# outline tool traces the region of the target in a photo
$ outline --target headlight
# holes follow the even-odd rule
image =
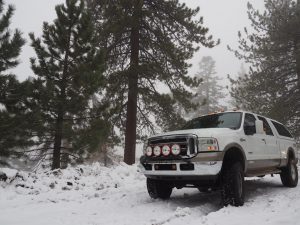
[[[200,138],[198,139],[199,141],[199,147],[198,145],[199,149],[198,152],[209,151],[218,151],[219,149],[219,148],[218,144],[217,139],[213,138]]]

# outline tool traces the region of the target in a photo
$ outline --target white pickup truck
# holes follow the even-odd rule
[[[291,187],[297,186],[298,180],[298,175],[297,164],[298,160],[295,140],[285,126],[276,121],[250,112],[238,111],[229,111],[206,115],[196,118],[188,122],[182,129],[150,137],[145,144],[144,149],[144,153],[140,160],[142,171],[147,178],[147,187],[150,197],[157,198],[166,199],[170,197],[173,188],[195,187],[202,191],[210,189],[217,190],[221,190],[222,201],[225,206],[229,204],[236,206],[240,206],[244,204],[244,177],[261,176],[268,174],[280,174],[281,180],[284,186]]]

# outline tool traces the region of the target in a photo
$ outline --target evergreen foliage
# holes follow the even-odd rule
[[[107,75],[108,80],[106,97],[112,104],[115,110],[112,120],[115,125],[125,132],[125,146],[124,161],[129,164],[135,163],[135,147],[137,135],[142,133],[138,128],[145,128],[144,123],[153,133],[155,129],[153,121],[164,129],[181,125],[184,120],[174,108],[179,106],[187,110],[194,107],[190,100],[194,95],[187,89],[198,84],[197,80],[188,76],[187,71],[190,65],[186,61],[202,46],[211,48],[217,44],[208,33],[208,28],[203,26],[203,18],[195,19],[199,12],[199,8],[191,9],[177,0],[98,0],[90,0],[90,6],[101,37],[98,42],[107,49],[107,62],[108,66]],[[159,90],[162,83],[171,94]]]
[[[244,36],[239,32],[239,50],[234,52],[239,59],[244,59],[246,62],[251,64],[250,70],[246,77],[233,82],[233,86],[231,91],[232,95],[239,103],[243,103],[244,107],[249,110],[254,111],[278,120],[288,125],[296,136],[300,137],[300,128],[299,124],[300,116],[300,29],[300,2],[293,0],[265,0],[265,6],[266,10],[263,12],[256,11],[251,4],[248,4],[248,14],[254,31],[250,34],[245,28]]]
[[[65,5],[60,5],[56,6],[57,19],[54,20],[53,24],[44,23],[43,28],[43,34],[42,38],[36,38],[32,32],[30,35],[32,46],[37,54],[37,59],[31,58],[32,69],[38,78],[32,82],[34,99],[35,103],[38,108],[41,127],[37,132],[41,147],[37,148],[42,151],[44,156],[50,153],[52,156],[52,169],[61,168],[61,159],[69,158],[61,156],[76,156],[77,152],[82,157],[85,150],[98,148],[106,140],[109,130],[109,124],[104,120],[105,106],[93,104],[92,98],[95,93],[100,93],[105,82],[103,75],[104,67],[104,59],[103,52],[100,48],[95,46],[95,30],[90,16],[83,1],[81,0],[66,0]]]
[[[21,104],[22,98],[22,93],[20,92],[21,86],[14,75],[8,73],[7,70],[14,68],[19,64],[18,58],[20,54],[21,49],[25,42],[19,30],[10,31],[9,27],[15,8],[10,4],[5,12],[4,7],[4,2],[0,0],[0,156],[9,156],[14,152],[16,147],[20,148],[28,146],[28,136],[29,134],[24,127],[25,123],[23,115],[21,117],[25,110]]]
[[[247,73],[247,71],[244,65],[245,64],[241,64],[240,68],[237,74],[237,78],[235,79],[234,79],[228,75],[227,76],[231,84],[231,86],[226,86],[226,87],[229,91],[231,95],[235,95],[234,94],[232,91],[233,86],[236,90],[238,86],[238,88],[241,89],[243,88],[245,84],[244,85],[243,81],[246,77]],[[237,96],[230,99],[230,106],[231,108],[240,109],[246,109],[246,108],[240,98],[239,100]]]
[[[222,93],[223,87],[217,83],[220,79],[216,74],[215,67],[215,63],[214,59],[210,56],[204,56],[201,60],[199,64],[199,71],[196,75],[196,78],[201,82],[198,87],[194,88],[196,95],[193,99],[194,103],[200,105],[196,109],[189,114],[190,117],[194,117],[210,113],[211,112],[217,111],[224,108],[220,103],[220,99],[224,98],[224,93]]]

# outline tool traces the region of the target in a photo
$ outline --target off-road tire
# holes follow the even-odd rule
[[[234,206],[242,206],[244,203],[244,197],[245,193],[244,188],[244,173],[242,165],[240,162],[236,162],[235,164],[229,165],[225,168],[224,169],[222,179],[222,188],[221,192],[222,196],[222,204],[225,206],[231,205]]]
[[[173,187],[172,186],[169,182],[158,180],[147,178],[147,189],[150,197],[154,199],[160,198],[161,199],[165,200],[170,198],[172,191]]]
[[[298,171],[296,161],[293,159],[289,159],[288,162],[287,166],[281,169],[282,172],[280,174],[281,180],[283,185],[287,187],[296,187],[298,183]]]

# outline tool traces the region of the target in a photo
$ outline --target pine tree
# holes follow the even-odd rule
[[[177,0],[128,0],[116,1],[90,0],[93,13],[99,32],[104,35],[99,44],[107,49],[107,58],[108,66],[107,75],[108,79],[107,96],[115,107],[115,115],[112,119],[115,125],[125,131],[125,140],[124,161],[128,164],[133,164],[135,160],[135,150],[137,131],[141,124],[145,124],[154,131],[153,121],[165,129],[171,125],[180,125],[184,119],[174,109],[177,103],[187,110],[194,106],[190,101],[193,95],[186,87],[197,85],[197,81],[186,74],[189,66],[187,61],[200,46],[212,47],[216,44],[208,34],[208,28],[203,26],[203,18],[195,20],[200,8],[191,9]],[[162,82],[172,94],[163,93],[158,87]]]
[[[24,124],[23,119],[25,118],[20,117],[19,113],[21,109],[20,100],[21,96],[20,91],[20,85],[14,75],[10,74],[7,70],[14,68],[19,64],[18,58],[20,54],[21,49],[25,42],[21,36],[21,32],[19,30],[11,31],[9,27],[15,8],[10,4],[5,12],[4,9],[4,2],[0,0],[0,156],[8,156],[15,147],[22,147],[27,146],[27,133],[23,126]]]
[[[243,59],[252,66],[244,79],[237,81],[238,85],[232,88],[233,97],[244,104],[245,108],[268,116],[278,120],[288,125],[296,136],[300,136],[300,128],[299,124],[300,112],[300,34],[299,30],[300,24],[300,1],[288,0],[284,1],[280,0],[265,0],[265,6],[266,10],[261,13],[253,8],[252,4],[248,4],[248,13],[254,32],[250,34],[245,28],[245,36],[239,33],[239,50],[234,52],[238,58]]]
[[[197,95],[193,98],[193,102],[199,105],[196,110],[189,113],[189,116],[194,117],[212,112],[219,110],[223,108],[220,103],[220,100],[225,97],[222,91],[223,87],[219,84],[220,78],[216,75],[215,66],[215,62],[211,56],[204,56],[201,60],[199,64],[199,71],[196,75],[196,77],[201,83],[194,90]]]
[[[231,90],[236,89],[241,89],[245,88],[245,84],[242,82],[245,78],[246,80],[247,73],[246,69],[243,63],[242,63],[239,70],[237,74],[237,78],[235,79],[233,79],[229,74],[227,78],[229,79],[231,85],[226,87],[229,91],[230,94],[232,98],[230,101],[230,107],[238,109],[243,109],[243,110],[247,108],[244,104],[243,99],[239,99],[239,96],[234,94],[236,93],[235,92]]]
[[[30,34],[32,45],[36,53],[38,60],[31,58],[32,68],[37,77],[33,83],[34,89],[33,93],[36,104],[39,108],[40,119],[43,129],[37,132],[42,146],[40,150],[52,151],[52,169],[60,168],[62,155],[69,155],[74,156],[74,153],[82,154],[88,147],[94,148],[107,136],[106,132],[109,126],[103,117],[103,113],[97,112],[103,105],[96,107],[92,103],[91,99],[94,94],[101,91],[105,81],[103,75],[104,67],[103,54],[102,50],[95,46],[95,30],[90,16],[83,1],[81,0],[66,0],[65,5],[59,5],[55,7],[57,17],[52,24],[44,23],[43,28],[43,35],[41,39],[35,37],[33,33]]]

